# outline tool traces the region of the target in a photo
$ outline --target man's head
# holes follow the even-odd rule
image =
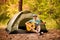
[[[37,15],[35,14],[33,14],[33,19],[37,20],[35,19],[37,19]]]

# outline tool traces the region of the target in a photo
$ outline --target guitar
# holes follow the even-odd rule
[[[35,23],[28,23],[28,25],[26,25],[26,27],[27,31],[31,31],[32,28],[35,29]]]

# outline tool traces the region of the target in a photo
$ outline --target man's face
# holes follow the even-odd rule
[[[36,20],[37,18],[37,16],[35,16],[32,18]]]

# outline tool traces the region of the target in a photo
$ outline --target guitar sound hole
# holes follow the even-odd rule
[[[30,26],[33,27],[33,26],[34,25]]]

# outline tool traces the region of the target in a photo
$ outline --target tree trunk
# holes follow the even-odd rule
[[[19,0],[19,11],[22,11],[22,1],[24,0]]]

